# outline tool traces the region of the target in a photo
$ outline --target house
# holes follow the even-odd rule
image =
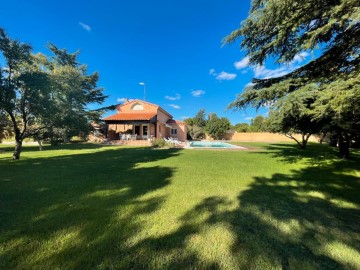
[[[165,138],[172,137],[177,139],[180,141],[185,141],[187,133],[186,125],[183,121],[174,120],[172,115],[159,106],[142,100],[133,100],[117,106],[117,113],[103,119],[107,126],[107,138],[111,140],[117,140],[121,139],[132,140],[150,140],[154,138]]]

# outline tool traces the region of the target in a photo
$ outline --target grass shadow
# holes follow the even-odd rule
[[[331,164],[320,167],[308,167],[294,171],[290,174],[274,174],[270,177],[254,177],[254,183],[247,189],[238,195],[238,207],[230,210],[232,203],[228,198],[214,196],[206,198],[185,214],[181,219],[182,225],[173,233],[160,237],[146,239],[133,248],[133,252],[144,251],[144,246],[147,254],[156,254],[169,253],[176,254],[173,259],[165,264],[163,268],[175,268],[180,267],[222,269],[230,268],[245,269],[360,269],[360,178],[346,173],[358,169],[358,160],[348,161],[340,160]],[[233,242],[231,246],[231,264],[224,265],[223,261],[214,261],[201,259],[195,253],[188,250],[189,243],[200,234],[215,230],[221,226],[226,228],[233,237]],[[222,235],[219,235],[215,242],[221,242]]]
[[[1,176],[0,181],[1,190],[7,191],[0,194],[0,242],[5,243],[0,253],[0,269],[55,269],[78,269],[101,268],[101,264],[109,265],[119,256],[126,256],[128,241],[141,230],[143,230],[142,217],[150,214],[157,210],[165,199],[163,195],[151,195],[169,184],[175,168],[146,165],[151,162],[176,156],[179,150],[155,151],[145,148],[105,148],[100,152],[53,157],[25,159],[17,162],[3,161],[0,165]],[[77,149],[77,146],[70,146],[71,150]],[[126,259],[123,264],[127,265]]]
[[[263,151],[261,152],[264,154],[269,155],[282,161],[288,163],[294,163],[303,162],[308,165],[323,165],[330,164],[334,159],[338,159],[338,149],[334,147],[331,147],[325,144],[313,143],[309,142],[306,149],[300,149],[297,145],[293,144],[285,143],[275,143],[262,146]],[[360,158],[360,151],[356,149],[352,149],[351,155],[352,159],[356,160]]]

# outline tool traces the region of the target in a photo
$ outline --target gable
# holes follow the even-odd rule
[[[157,112],[159,106],[146,102],[139,100],[134,100],[118,106],[117,109],[120,112],[140,112],[138,111],[145,112]]]

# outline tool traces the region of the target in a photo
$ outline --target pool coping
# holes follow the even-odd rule
[[[238,146],[227,142],[221,141],[198,141],[201,142],[216,142],[225,143],[229,145],[231,145],[234,147],[227,147],[229,148],[223,147],[194,147],[190,146],[190,144],[192,141],[191,142],[187,142],[185,146],[182,148],[187,149],[193,149],[197,150],[201,149],[206,150],[248,150],[248,148],[242,146]]]

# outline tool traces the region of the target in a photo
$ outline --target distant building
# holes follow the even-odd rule
[[[117,106],[117,113],[103,119],[107,125],[107,138],[111,140],[125,139],[130,140],[150,140],[154,138],[166,138],[171,137],[176,138],[180,141],[185,141],[187,132],[185,122],[174,120],[172,115],[159,106],[142,100],[133,100]]]

